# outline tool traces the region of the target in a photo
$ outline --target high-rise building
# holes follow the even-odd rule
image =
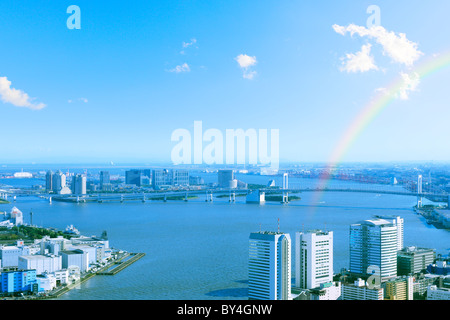
[[[398,251],[397,256],[397,269],[398,275],[407,275],[420,273],[425,271],[429,265],[433,263],[435,259],[436,254],[434,249],[421,248],[412,246],[410,246]]]
[[[73,177],[71,185],[72,193],[76,195],[84,195],[87,193],[86,190],[86,178],[84,175],[78,174]]]
[[[153,188],[157,189],[162,187],[183,186],[189,186],[189,174],[188,170],[180,169],[175,170],[161,169],[156,169],[152,171],[152,184]]]
[[[291,242],[290,235],[286,233],[274,232],[258,232],[256,233],[251,233],[249,239],[249,262],[248,266],[249,282],[249,292],[248,290],[249,299],[256,300],[291,300]]]
[[[66,177],[59,169],[52,177],[52,189],[53,193],[60,193],[62,189],[66,187]]]
[[[404,219],[399,216],[393,215],[376,215],[375,217],[377,218],[386,220],[397,226],[397,250],[402,250],[404,247]]]
[[[46,177],[46,191],[48,192],[52,191],[53,188],[52,187],[53,173],[50,169],[48,172],[47,170]]]
[[[109,185],[111,183],[110,180],[110,173],[107,171],[101,171],[100,174],[100,189],[103,190],[105,186],[105,185]]]
[[[237,184],[237,180],[235,183],[234,172],[233,170],[227,170],[229,169],[225,170],[219,170],[218,173],[218,186],[221,188],[236,188]]]
[[[125,183],[131,185],[141,186],[142,171],[140,170],[129,170],[124,174],[126,175],[125,179]]]
[[[350,226],[350,271],[361,276],[371,275],[374,271],[380,276],[380,280],[384,281],[397,276],[397,252],[398,244],[397,237],[398,233],[397,226],[391,222],[383,219],[366,220]]]
[[[189,174],[188,170],[178,169],[176,170],[171,170],[172,172],[172,186],[188,186],[189,184]]]
[[[295,261],[295,285],[297,288],[308,289],[318,288],[322,284],[333,282],[333,231],[312,230],[305,233],[301,232],[296,232]]]

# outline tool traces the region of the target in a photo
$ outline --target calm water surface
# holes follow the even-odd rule
[[[97,276],[83,284],[80,289],[74,289],[59,299],[97,300],[112,299],[138,300],[145,299],[151,300],[230,299],[247,299],[248,235],[260,229],[277,231],[277,219],[280,218],[280,231],[290,233],[293,240],[296,231],[312,229],[325,229],[334,231],[334,271],[339,272],[341,268],[348,268],[348,240],[350,224],[372,217],[377,214],[397,214],[405,219],[405,244],[436,249],[438,253],[447,254],[450,247],[449,232],[427,225],[423,218],[413,212],[412,207],[416,201],[415,197],[373,194],[347,193],[329,193],[321,194],[319,199],[312,193],[303,193],[301,201],[293,201],[287,205],[272,202],[261,205],[245,204],[245,198],[236,197],[236,203],[229,204],[227,197],[206,203],[202,197],[186,202],[178,201],[161,202],[157,201],[145,202],[72,204],[55,202],[51,204],[39,198],[18,198],[16,203],[0,206],[0,211],[8,211],[15,205],[24,213],[25,222],[29,222],[29,211],[33,210],[33,224],[62,229],[72,223],[85,235],[100,235],[105,229],[108,233],[111,247],[132,252],[145,252],[146,256],[114,276]],[[273,178],[260,176],[241,176],[237,178],[250,183],[266,183]],[[300,179],[296,181],[305,185],[314,182]],[[2,183],[14,185],[12,181]],[[347,182],[350,187],[356,184]]]

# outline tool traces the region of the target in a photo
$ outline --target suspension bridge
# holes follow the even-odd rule
[[[314,185],[306,186],[302,183],[294,182],[289,183],[287,174],[282,175],[282,182],[280,187],[267,187],[251,189],[235,189],[209,188],[165,191],[122,193],[97,193],[82,195],[62,195],[45,194],[32,190],[0,190],[0,198],[5,200],[18,197],[38,196],[51,202],[56,201],[73,202],[78,203],[93,202],[104,203],[102,202],[148,201],[157,200],[165,202],[171,200],[182,200],[187,201],[193,197],[205,196],[205,201],[209,202],[218,196],[224,198],[229,197],[229,202],[236,202],[236,196],[247,196],[247,202],[264,202],[265,195],[281,195],[281,203],[289,203],[289,195],[310,192],[335,192],[396,195],[403,196],[412,196],[417,198],[417,207],[422,207],[423,199],[427,199],[434,202],[443,202],[449,204],[450,198],[448,193],[438,189],[428,186],[424,189],[422,176],[418,176],[417,182],[413,183],[410,181],[396,185],[385,185],[368,183],[364,184],[358,183],[350,186],[348,182],[342,183],[331,182],[324,185]]]

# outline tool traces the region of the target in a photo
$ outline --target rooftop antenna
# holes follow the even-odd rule
[[[278,219],[278,233],[280,233],[280,228],[279,221],[279,217]]]
[[[260,228],[260,231],[259,231],[261,234],[261,223],[259,224]]]

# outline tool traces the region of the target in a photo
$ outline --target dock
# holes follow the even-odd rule
[[[115,268],[114,266],[112,270],[108,271],[106,271],[112,267],[110,266],[104,268],[100,271],[96,272],[96,275],[114,275],[121,271],[133,263],[145,256],[145,253],[130,253],[127,255],[119,260],[114,262]],[[127,258],[130,257],[127,261],[122,261]]]
[[[96,272],[90,272],[83,276],[80,280],[63,287],[56,289],[52,292],[47,295],[41,296],[30,296],[24,298],[30,300],[35,300],[54,299],[59,297],[73,289],[79,287],[81,284],[97,275],[114,275],[116,274],[140,259],[145,256],[145,253],[128,253],[119,259],[109,264],[100,270]],[[112,269],[109,271],[107,270]]]

